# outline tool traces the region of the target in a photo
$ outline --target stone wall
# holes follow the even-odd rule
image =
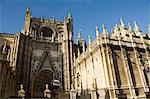
[[[149,80],[150,82],[149,75],[149,65],[150,67],[149,60],[150,50],[148,46],[145,47],[145,45],[150,45],[149,38],[145,38],[144,36],[134,37],[132,39],[124,37],[121,40],[111,36],[107,37],[106,38],[101,36],[99,39],[97,39],[87,47],[86,51],[80,54],[78,54],[78,56],[75,60],[74,67],[75,73],[74,77],[75,81],[74,87],[77,92],[81,92],[84,90],[88,90],[89,94],[91,89],[92,90],[96,90],[98,93],[99,89],[104,91],[103,98],[106,95],[105,90],[108,90],[109,92],[110,97],[114,98],[117,97],[124,97],[122,96],[131,97],[146,97],[146,93],[150,92],[149,91]],[[101,93],[98,94],[102,97]],[[134,42],[131,40],[134,39]]]

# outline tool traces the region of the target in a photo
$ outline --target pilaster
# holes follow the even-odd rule
[[[106,78],[107,86],[109,90],[110,97],[112,98],[116,98],[115,89],[113,78],[112,69],[110,63],[109,57],[108,54],[109,56],[108,51],[108,45],[105,46],[107,46],[105,49],[104,45],[101,45],[102,58],[103,64],[104,69]]]
[[[141,83],[142,81],[142,86],[144,90],[144,92],[148,92],[147,84],[145,78],[144,73],[141,67],[140,68],[140,64],[138,56],[139,56],[136,48],[136,43],[134,43],[132,35],[131,35],[130,39],[131,37],[131,42],[134,53],[134,58],[135,56],[136,64],[140,75]],[[146,97],[146,95],[143,96]]]
[[[122,47],[122,44],[121,39],[118,39],[120,48],[121,50],[121,54],[123,61],[124,66],[123,66],[126,72],[127,79],[130,93],[132,98],[133,96],[135,98],[136,97],[135,90],[133,84],[132,78],[130,72],[130,70],[128,64],[128,59],[127,58],[125,49]]]

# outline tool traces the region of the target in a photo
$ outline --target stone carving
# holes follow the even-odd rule
[[[24,98],[25,96],[25,92],[23,88],[23,84],[20,85],[21,88],[18,92],[18,97],[20,97]]]
[[[51,92],[48,88],[48,84],[45,85],[46,89],[44,92],[44,97],[51,98]]]
[[[87,47],[84,40],[79,33],[78,37],[78,41],[81,40],[81,42],[76,44],[73,43],[73,24],[72,17],[73,16],[69,15],[68,19],[64,18],[64,21],[58,21],[53,18],[52,20],[41,18],[35,18],[31,17],[29,9],[27,9],[25,21],[24,31],[16,34],[13,40],[12,48],[9,50],[9,43],[5,44],[1,50],[0,57],[1,55],[6,56],[7,54],[7,59],[11,61],[14,67],[14,72],[12,72],[8,61],[4,62],[1,58],[0,65],[1,72],[0,79],[0,97],[4,98],[11,95],[16,95],[18,90],[16,86],[20,86],[17,84],[23,83],[26,89],[32,97],[36,96],[43,97],[43,93],[45,89],[44,97],[51,97],[54,90],[57,90],[57,88],[51,89],[51,87],[48,88],[48,84],[49,84],[56,79],[60,81],[60,86],[58,89],[59,91],[69,93],[72,88],[74,91],[72,95],[74,99],[76,99],[76,93],[82,94],[81,91],[91,89],[91,91],[94,91],[93,98],[96,98],[96,91],[99,90],[103,92],[107,89],[109,95],[101,97],[102,95],[98,98],[119,98],[118,95],[127,96],[127,98],[138,98],[142,97],[146,98],[148,92],[147,88],[149,84],[150,80],[149,71],[149,42],[149,34],[144,35],[140,35],[141,32],[138,27],[136,22],[134,22],[134,30],[133,32],[130,23],[128,23],[128,28],[125,28],[125,25],[122,19],[120,19],[120,24],[115,26],[112,35],[108,35],[107,29],[103,24],[102,29],[102,36],[99,36],[98,26],[96,26],[96,38],[93,43],[90,36],[88,36],[89,44]],[[41,31],[42,27],[51,28],[50,35],[50,40],[43,34],[48,32]],[[23,85],[20,85],[21,89],[18,93],[18,97],[19,96],[24,96],[19,94],[19,92],[26,93],[23,91]],[[150,33],[150,24],[147,29]],[[55,80],[55,83],[59,84],[59,82]],[[143,70],[140,68],[143,64]],[[56,35],[52,35],[55,31]],[[95,82],[92,78],[96,78]],[[9,57],[13,57],[10,59]]]

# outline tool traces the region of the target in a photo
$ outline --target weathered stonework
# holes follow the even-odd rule
[[[73,20],[71,14],[69,13],[67,19],[65,16],[63,21],[59,21],[55,19],[47,19],[32,17],[31,14],[30,9],[26,9],[26,14],[24,27],[22,31],[14,35],[6,34],[0,34],[0,79],[0,98],[7,98],[12,96],[17,97],[17,94],[20,89],[21,84],[25,92],[25,97],[44,97],[45,85],[49,88],[52,97],[58,97],[61,99],[69,99],[69,95],[71,99],[81,98],[90,99],[109,99],[144,98],[149,98],[150,96],[150,34],[143,34],[138,27],[136,22],[134,22],[134,30],[132,30],[131,26],[125,27],[122,19],[120,19],[120,24],[115,26],[111,33],[109,33],[104,25],[102,27],[102,33],[99,32],[98,26],[96,26],[96,38],[93,42],[89,35],[89,44],[87,45],[84,39],[81,35],[81,30],[78,34],[78,40],[77,44],[74,44],[73,35]],[[56,81],[58,86],[53,85],[54,81]]]
[[[74,84],[75,88],[79,93],[81,89],[82,90],[88,90],[89,94],[90,93],[92,89],[97,91],[99,95],[96,98],[103,99],[106,97],[115,98],[146,98],[150,97],[149,94],[149,76],[150,70],[149,72],[150,62],[149,64],[150,58],[149,59],[150,53],[150,48],[149,50],[150,42],[150,35],[148,34],[142,34],[139,30],[135,32],[135,31],[130,32],[128,29],[129,28],[118,26],[116,32],[115,30],[110,34],[108,35],[105,27],[103,25],[103,30],[101,34],[97,36],[96,40],[88,45],[85,52],[83,52],[76,57],[74,64],[75,73],[74,78],[75,82]],[[135,28],[138,28],[136,24]],[[89,42],[91,42],[90,39]],[[99,92],[102,91],[104,92]]]

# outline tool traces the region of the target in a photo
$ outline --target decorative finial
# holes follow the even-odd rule
[[[55,21],[55,17],[53,15],[52,23],[56,22]]]
[[[120,23],[122,28],[125,28],[125,25],[122,18],[120,18]]]
[[[79,29],[78,34],[78,41],[81,37],[81,29]]]
[[[107,30],[104,24],[102,26],[102,32],[105,37],[107,34]]]
[[[68,13],[68,18],[71,18],[72,16],[70,10]]]
[[[118,33],[118,24],[116,24],[114,28],[114,33]]]
[[[27,7],[26,12],[29,12],[30,10],[30,8],[28,8]]]
[[[132,32],[132,28],[130,23],[128,23],[128,28],[129,32]]]
[[[41,23],[43,20],[43,14],[41,14]]]
[[[134,31],[137,32],[139,31],[139,28],[136,21],[134,21]]]
[[[99,29],[97,25],[96,27],[96,37],[100,36],[99,35]]]
[[[83,38],[83,52],[85,52],[85,42]]]
[[[150,34],[150,24],[148,24],[148,31]]]
[[[91,36],[88,36],[89,45],[93,44],[92,43],[92,39]]]
[[[31,14],[30,9],[31,8],[27,8],[26,11],[27,14]]]
[[[80,42],[82,37],[81,34],[81,29],[79,29],[77,36],[77,44],[79,44],[79,42]]]

